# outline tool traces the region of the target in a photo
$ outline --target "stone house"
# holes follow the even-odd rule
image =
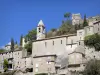
[[[55,63],[56,55],[42,55],[40,56],[36,56],[32,57],[34,58],[33,65],[33,69],[34,67],[33,71],[34,75],[36,74],[40,74],[45,73],[43,74],[48,74],[48,73],[52,75],[55,74],[56,74],[55,65]]]

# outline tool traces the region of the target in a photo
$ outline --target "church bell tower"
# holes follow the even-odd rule
[[[42,20],[40,20],[37,27],[37,40],[40,40],[45,38],[45,28],[44,24]]]

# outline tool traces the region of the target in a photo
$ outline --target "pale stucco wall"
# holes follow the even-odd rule
[[[50,72],[51,73],[55,73],[55,62],[49,62],[48,64],[48,60],[53,61],[55,61],[55,56],[48,56],[44,57],[34,58],[33,63],[33,72],[34,74],[41,73],[46,73]]]
[[[69,54],[68,58],[69,56],[68,61],[68,63],[69,65],[74,64],[81,64],[82,62],[83,57],[81,53],[71,53],[73,54]]]
[[[63,38],[58,38],[46,40],[33,42],[32,54],[33,56],[35,55],[39,55],[52,54],[50,53],[54,54],[58,54],[58,55],[63,53],[66,49],[66,37],[61,37]],[[62,42],[62,43],[61,44],[61,42]],[[54,44],[53,45],[53,43],[54,43]]]
[[[85,33],[84,29],[79,29],[81,30],[77,30],[77,39],[80,40],[84,40]]]

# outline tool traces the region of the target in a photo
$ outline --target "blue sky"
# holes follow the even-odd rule
[[[3,46],[9,42],[12,37],[13,37],[15,41],[19,41],[20,37],[21,34],[25,35],[30,30],[34,28],[36,28],[37,25],[39,20],[42,19],[46,27],[46,29],[47,31],[51,29],[52,28],[58,28],[61,24],[62,20],[64,19],[63,17],[64,13],[68,12],[75,13],[81,13],[82,17],[85,14],[87,14],[88,17],[93,16],[100,14],[100,0],[0,0],[0,46]]]

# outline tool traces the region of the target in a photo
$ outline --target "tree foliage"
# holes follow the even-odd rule
[[[56,36],[57,30],[58,29],[52,28],[46,35],[46,37],[51,37]]]
[[[4,71],[5,73],[8,69],[8,62],[5,58],[4,60],[3,67],[4,67]]]
[[[36,40],[36,36],[37,32],[36,29],[33,29],[32,31],[31,29],[25,37],[25,41],[27,42],[28,41]]]
[[[27,49],[27,53],[28,52],[32,53],[32,42],[30,41],[29,43],[25,45],[25,49]]]
[[[86,13],[84,16],[83,27],[88,26],[88,23],[86,19]]]
[[[68,12],[64,14],[64,18],[65,18],[67,19],[63,20],[61,26],[57,29],[52,29],[47,33],[47,37],[57,36],[62,35],[71,34],[76,33],[76,30],[79,29],[79,26],[77,25],[78,26],[74,25],[76,26],[72,25],[72,20],[70,20],[71,15],[72,14]],[[82,28],[81,24],[80,27],[81,28]]]
[[[89,61],[86,65],[85,69],[83,73],[83,75],[100,75],[100,60],[93,59]]]
[[[21,35],[20,40],[20,46],[22,46],[23,39],[23,35]]]
[[[90,35],[85,37],[85,38],[84,42],[86,46],[90,47],[94,47],[96,51],[100,51],[100,35],[96,33],[97,34]]]
[[[32,29],[34,30],[29,31],[27,35],[25,37],[25,42],[29,42],[25,45],[25,50],[26,48],[28,52],[32,52],[32,41],[35,40],[36,40],[36,36],[37,32],[36,29]]]
[[[11,51],[14,51],[14,40],[15,39],[11,38]]]
[[[0,53],[2,53],[6,51],[5,49],[0,49]]]
[[[68,20],[64,22],[61,26],[57,32],[57,35],[63,35],[68,34],[72,34],[76,32],[75,28],[76,27],[72,25],[71,20]]]
[[[64,14],[64,18],[67,18],[67,20],[70,19],[71,15],[71,14],[72,13],[68,12]]]

